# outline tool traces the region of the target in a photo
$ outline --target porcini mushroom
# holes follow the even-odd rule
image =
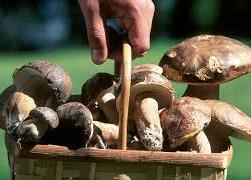
[[[188,87],[183,96],[188,96],[197,97],[201,99],[219,99],[219,84],[232,80],[251,71],[251,48],[236,40],[222,36],[210,35],[201,35],[186,40],[170,49],[162,58],[159,64],[163,69],[163,75],[169,79],[177,82],[188,83]]]
[[[18,132],[17,130],[18,137],[20,142],[26,143],[30,143],[35,144],[41,142],[41,140],[47,132],[57,127],[59,123],[59,121],[57,113],[53,110],[47,107],[37,107],[30,111],[30,112],[28,117],[23,121],[22,121],[18,127]]]
[[[99,113],[99,108],[101,109],[105,116],[107,121],[110,123],[118,124],[118,114],[116,110],[116,106],[115,95],[113,94],[114,76],[110,74],[106,73],[97,73],[85,82],[82,88],[82,101],[91,111],[94,115],[94,117],[96,113]],[[97,120],[97,118],[94,119]]]
[[[205,132],[210,142],[215,142],[211,149],[215,152],[218,152],[222,150],[228,142],[228,136],[231,136],[240,139],[248,141],[251,141],[251,118],[246,114],[239,109],[227,103],[217,100],[205,100],[206,103],[211,107],[212,115],[212,119],[209,125],[206,127]]]
[[[142,71],[137,73],[132,74],[131,81],[131,90],[129,106],[129,123],[133,120],[136,125],[137,132],[143,145],[149,150],[161,150],[163,141],[162,129],[160,124],[160,120],[158,110],[164,107],[168,107],[174,99],[174,90],[170,82],[163,76],[157,73],[148,71]],[[121,96],[119,95],[116,102],[118,106],[121,100]],[[117,105],[117,110],[119,108]]]
[[[173,101],[170,108],[163,110],[160,116],[161,120],[161,123],[163,130],[164,137],[168,139],[168,144],[171,149],[177,147],[181,145],[187,141],[192,141],[189,143],[190,147],[189,148],[200,153],[211,153],[211,147],[209,142],[203,130],[209,123],[211,119],[211,109],[206,103],[201,100],[197,98],[188,97],[184,97]]]
[[[59,105],[67,101],[71,94],[72,88],[72,84],[71,80],[69,76],[65,71],[65,70],[58,65],[51,63],[47,61],[36,61],[25,64],[14,72],[13,76],[13,80],[17,90],[23,92],[33,98],[38,106],[43,106],[50,107],[54,109]]]
[[[55,141],[54,144],[63,145],[73,149],[77,149],[82,147],[86,147],[87,143],[91,137],[93,133],[93,118],[91,113],[88,108],[84,105],[80,103],[76,102],[69,102],[58,107],[57,112],[59,119],[59,124],[57,128],[55,130],[54,137]]]
[[[5,89],[0,95],[0,129],[1,127],[4,131],[6,129],[6,125],[5,127],[6,122],[5,118],[3,114],[5,104],[6,104],[10,96],[14,93],[16,89],[14,85],[11,85]]]
[[[16,92],[11,95],[8,100],[4,107],[3,116],[5,117],[6,121],[6,129],[9,134],[14,136],[15,137],[17,132],[17,128],[19,124],[29,116],[30,111],[36,107],[36,105],[33,99],[29,96],[21,92]]]

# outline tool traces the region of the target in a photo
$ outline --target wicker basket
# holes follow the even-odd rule
[[[54,145],[37,145],[33,147],[26,146],[21,149],[13,140],[8,137],[6,139],[6,146],[8,151],[9,163],[11,170],[12,179],[19,180],[64,180],[68,179],[79,180],[90,179],[94,180],[123,179],[142,179],[146,180],[175,179],[175,180],[186,179],[221,180],[226,179],[227,173],[227,168],[231,161],[232,155],[232,147],[230,144],[223,153],[204,154],[188,152],[161,152],[141,151],[129,150],[125,151],[121,150],[105,150],[89,148],[82,149],[75,151],[69,150],[68,148]]]

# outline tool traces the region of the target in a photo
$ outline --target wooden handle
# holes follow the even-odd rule
[[[119,113],[119,143],[118,148],[124,150],[128,149],[127,148],[127,131],[128,117],[129,101],[130,97],[131,77],[131,61],[132,57],[131,46],[126,42],[124,42],[123,45],[123,55],[121,65],[121,71],[122,71],[120,75],[121,83],[121,101],[120,106],[121,111]]]

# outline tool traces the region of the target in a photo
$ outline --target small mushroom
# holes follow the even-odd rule
[[[57,111],[59,119],[59,124],[57,128],[55,130],[54,136],[54,140],[53,144],[68,146],[69,148],[76,149],[84,147],[86,147],[87,143],[92,136],[93,132],[93,118],[91,113],[88,108],[84,105],[80,103],[76,102],[69,102],[58,107]]]
[[[15,86],[13,85],[11,85],[5,89],[0,95],[0,128],[3,128],[1,129],[6,130],[5,123],[6,125],[6,119],[3,114],[5,104],[6,104],[9,99],[9,98],[16,90]]]
[[[136,125],[136,129],[141,141],[145,147],[149,150],[161,150],[162,148],[163,137],[162,132],[158,110],[164,107],[168,107],[174,99],[174,90],[171,85],[169,81],[163,76],[157,73],[148,71],[143,71],[136,73],[132,74],[131,81],[131,90],[129,106],[129,122],[129,127],[133,120]],[[121,100],[120,94],[117,99],[117,104],[118,106]],[[119,108],[117,105],[117,110]]]
[[[9,134],[14,136],[15,137],[17,132],[17,128],[22,121],[26,119],[29,115],[30,111],[36,107],[36,105],[33,99],[29,96],[21,92],[15,92],[9,98],[8,102],[5,104],[3,114],[6,120],[6,129]]]
[[[134,66],[131,71],[131,75],[132,74],[144,71],[157,72],[155,73],[161,74],[163,73],[163,69],[159,66],[154,64],[139,64],[141,65]]]
[[[217,100],[205,100],[206,103],[211,107],[212,115],[212,120],[208,126],[206,127],[205,132],[210,142],[215,142],[211,149],[215,152],[218,152],[225,148],[229,140],[228,137],[229,136],[248,141],[251,141],[251,118],[246,114],[239,109],[227,103]]]
[[[97,73],[84,83],[83,87],[82,88],[82,100],[83,104],[87,106],[91,111],[96,120],[98,119],[99,109],[100,108],[104,114],[104,115],[109,123],[118,124],[118,114],[116,110],[116,103],[115,96],[113,93],[114,80],[114,76],[110,74],[106,73]]]
[[[93,135],[90,141],[88,146],[97,146],[100,148],[104,149],[114,147],[118,144],[118,135],[119,129],[118,125],[107,123],[105,123],[97,121],[93,121],[94,126],[94,130]]]
[[[57,113],[53,110],[47,107],[37,107],[30,111],[30,112],[28,117],[23,121],[22,121],[18,127],[17,133],[19,138],[19,141],[25,143],[37,144],[37,143],[41,142],[41,140],[47,132],[57,127],[59,123],[59,121]]]
[[[211,147],[209,142],[203,130],[209,123],[211,119],[211,109],[206,103],[201,100],[197,98],[188,97],[184,97],[177,100],[173,101],[170,108],[163,110],[160,116],[161,120],[161,123],[163,130],[164,137],[168,139],[168,144],[171,149],[180,146],[187,141],[190,141],[189,148],[200,153],[211,153]]]
[[[13,80],[17,90],[23,92],[33,98],[37,105],[38,106],[43,106],[50,107],[54,109],[59,105],[65,103],[71,95],[72,87],[72,83],[70,78],[68,74],[58,65],[51,63],[47,61],[34,61],[24,65],[20,68],[15,71],[13,75]]]
[[[188,86],[183,96],[197,97],[201,99],[219,99],[219,84],[230,81],[251,71],[251,48],[236,40],[222,36],[208,35],[201,35],[186,40],[172,48],[163,56],[160,62],[160,65],[163,69],[163,74],[169,79],[177,82],[188,83]]]

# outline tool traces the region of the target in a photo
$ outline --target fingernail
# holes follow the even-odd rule
[[[92,61],[96,64],[102,64],[103,60],[103,58],[100,50],[98,49],[92,49],[91,53],[92,57]]]

